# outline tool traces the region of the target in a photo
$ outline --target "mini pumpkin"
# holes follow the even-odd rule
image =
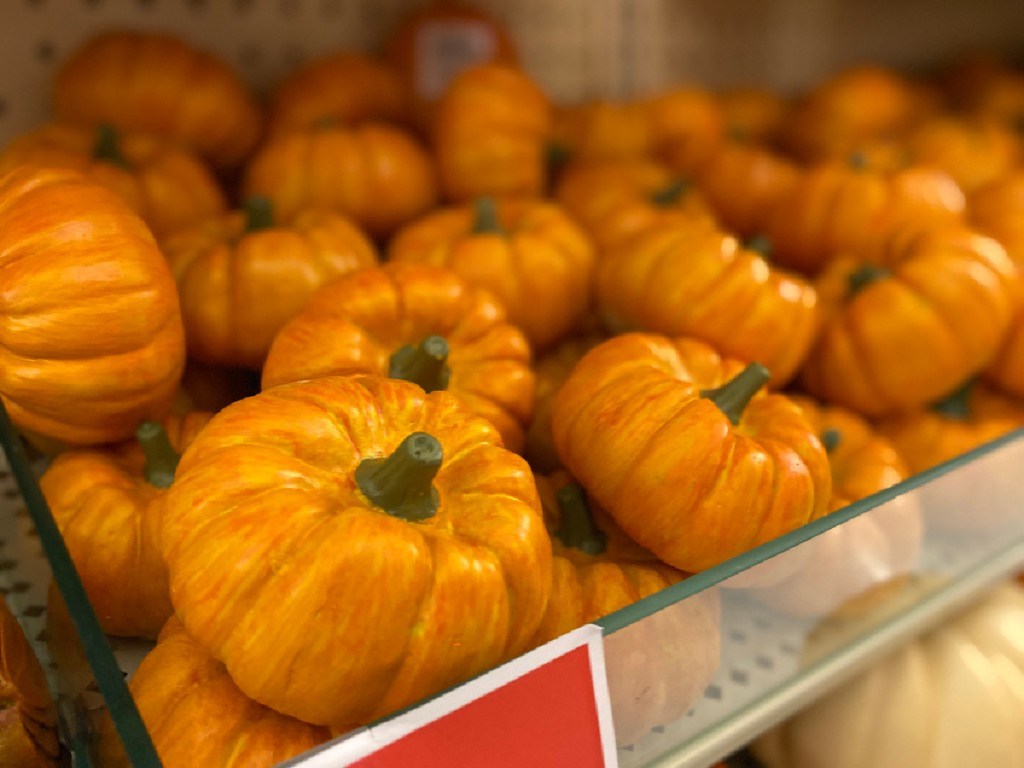
[[[147,226],[116,194],[73,171],[22,166],[0,179],[0,395],[15,425],[42,437],[72,445],[86,445],[127,439],[141,421],[161,417],[169,409],[178,387],[184,361],[184,336],[173,277]]]
[[[1024,171],[1015,171],[971,193],[968,198],[968,217],[970,222],[984,233],[997,239],[1006,249],[1009,255],[1020,268],[1024,267]]]
[[[594,253],[588,238],[560,207],[548,202],[532,200],[512,200],[497,202],[482,197],[471,206],[452,207],[432,213],[400,231],[390,243],[388,255],[391,261],[421,263],[450,268],[470,284],[489,290],[505,307],[510,321],[522,329],[535,349],[542,349],[559,340],[582,319],[589,305]]]
[[[324,208],[350,217],[375,237],[387,236],[400,226],[431,208],[437,200],[436,175],[431,158],[414,137],[396,126],[372,122],[365,122],[355,126],[328,124],[302,131],[294,131],[271,137],[253,158],[246,169],[242,185],[243,196],[263,196],[271,201],[278,217],[287,219],[308,208]]]
[[[344,216],[324,210],[308,210],[286,217],[277,217],[270,201],[259,196],[247,199],[244,209],[206,222],[166,239],[163,250],[177,282],[190,357],[202,362],[260,369],[276,333],[304,308],[316,290],[324,284],[354,270],[377,264],[376,250],[359,228]]]
[[[274,340],[263,369],[263,388],[319,376],[362,373],[405,379],[421,386],[427,392],[445,389],[461,397],[470,410],[496,425],[508,450],[521,451],[524,427],[533,412],[534,376],[530,366],[531,350],[521,331],[506,323],[504,310],[487,291],[472,287],[450,270],[423,265],[394,263],[379,268],[362,270],[324,286],[313,297],[304,311],[283,327]]]
[[[453,80],[438,103],[432,130],[434,150],[437,158],[441,188],[446,199],[455,202],[466,202],[481,196],[540,196],[546,184],[547,146],[552,129],[552,110],[547,98],[535,83],[519,70],[497,64],[486,64],[466,69]]]
[[[551,584],[551,545],[544,528],[535,484],[524,459],[502,448],[496,428],[468,411],[458,397],[447,392],[426,393],[410,382],[376,377],[325,377],[272,388],[220,411],[183,455],[163,510],[162,539],[175,612],[191,635],[224,664],[241,690],[264,705],[308,722],[340,728],[369,722],[470,677],[524,651],[543,616]]]
[[[761,366],[724,358],[702,341],[632,333],[615,337],[593,348],[575,367],[556,398],[551,422],[555,441],[562,462],[633,540],[658,555],[665,562],[689,573],[704,570],[825,514],[832,485],[826,453],[812,427],[794,403],[780,395],[758,393],[771,375]]]
[[[918,163],[942,169],[952,177],[965,192],[969,193],[999,179],[1015,169],[1021,157],[1020,141],[1012,127],[994,120],[971,119],[946,115],[927,120],[907,137],[907,148]]]
[[[716,95],[717,100],[723,116],[726,136],[734,141],[758,144],[771,144],[777,139],[791,107],[787,99],[776,91],[762,88],[745,87],[731,89]]]
[[[222,169],[238,166],[256,146],[262,131],[261,111],[241,79],[223,60],[168,34],[110,29],[91,38],[64,61],[54,78],[53,107],[59,120],[93,126],[108,124],[123,130],[160,135],[188,145]]]
[[[138,134],[121,134],[106,124],[93,129],[67,124],[52,123],[16,139],[0,154],[0,175],[22,164],[71,169],[79,172],[117,193],[146,223],[158,238],[204,218],[224,211],[227,207],[225,197],[216,180],[199,159],[188,151],[157,137]]]
[[[615,102],[598,100],[575,105],[555,108],[552,142],[558,153],[575,164],[622,160],[638,160],[647,156],[652,151],[649,121],[645,107],[641,102]]]
[[[869,416],[912,410],[939,398],[991,363],[1008,335],[1020,301],[1016,269],[999,243],[961,226],[944,226],[921,234],[912,230],[896,234],[882,251],[836,260],[816,283],[826,312],[822,332],[804,367],[801,380],[809,393]]]
[[[652,96],[644,101],[648,117],[654,154],[665,161],[678,173],[690,176],[695,175],[716,150],[725,136],[725,122],[722,111],[714,96],[702,89],[691,87],[680,87]]]
[[[92,450],[68,451],[56,457],[41,478],[39,483],[103,630],[114,636],[155,638],[172,612],[166,568],[161,560],[159,545],[160,504],[166,488],[171,484],[180,452],[188,446],[209,419],[211,414],[193,413],[184,417],[170,416],[164,422],[146,422],[137,429],[137,442],[114,450]]]

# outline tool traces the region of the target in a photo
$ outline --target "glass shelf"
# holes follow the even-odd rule
[[[604,618],[606,663],[622,768],[703,768],[739,749],[760,733],[894,647],[935,624],[1024,563],[1024,484],[1017,483],[1016,469],[1024,464],[1024,430],[849,507]],[[133,766],[157,767],[159,762],[125,685],[150,644],[110,639],[102,634],[34,480],[43,465],[31,465],[0,412],[0,437],[13,472],[0,462],[0,584],[49,672],[62,716],[63,734],[82,765],[90,765],[91,732],[101,718],[111,716]],[[54,575],[69,609],[48,589]],[[28,503],[23,503],[15,485],[15,475]]]

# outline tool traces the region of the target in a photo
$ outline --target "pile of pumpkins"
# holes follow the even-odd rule
[[[1024,170],[1020,170],[1024,77],[996,61],[972,59],[927,82],[871,65],[836,73],[796,100],[756,89],[717,93],[685,85],[631,101],[554,105],[525,70],[501,24],[475,10],[440,3],[408,16],[381,57],[342,51],[306,63],[259,101],[224,60],[167,35],[115,29],[90,39],[63,61],[52,85],[53,122],[14,140],[0,154],[0,398],[28,441],[54,457],[40,483],[105,632],[158,640],[130,686],[165,766],[269,766],[397,710],[1024,424]],[[616,722],[620,744],[686,712],[693,700],[672,689],[700,690],[718,666],[718,606],[712,594],[682,619],[690,645],[640,662],[658,671],[640,715]],[[425,91],[419,40],[431,24],[475,24],[493,39],[488,60],[466,63],[435,92]],[[915,558],[922,524],[915,509],[894,530],[871,533],[895,564]],[[854,589],[843,559],[865,536],[838,540],[817,567],[839,601]],[[756,588],[790,586],[777,604],[806,613],[799,563]]]

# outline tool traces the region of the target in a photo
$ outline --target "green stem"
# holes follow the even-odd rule
[[[105,162],[129,169],[130,165],[121,152],[117,133],[113,125],[103,124],[97,128],[95,142],[93,148],[93,159]]]
[[[559,511],[559,528],[554,534],[565,546],[577,549],[588,555],[599,555],[605,552],[607,544],[607,537],[597,526],[593,518],[582,487],[574,482],[559,489],[556,495]]]
[[[656,206],[661,207],[667,207],[678,203],[691,187],[691,182],[685,179],[676,179],[665,187],[657,191],[650,196],[650,202]]]
[[[388,376],[395,379],[401,379],[418,384],[426,393],[447,389],[451,372],[447,362],[450,347],[442,336],[432,335],[427,337],[417,345],[406,345],[390,356]]]
[[[830,427],[822,432],[820,438],[825,449],[828,454],[832,454],[842,441],[842,435],[840,431]]]
[[[566,166],[571,159],[571,153],[569,148],[563,144],[555,143],[550,143],[546,149],[546,154],[547,166],[551,169],[558,170]]]
[[[406,437],[391,455],[381,458],[364,459],[356,468],[355,479],[358,488],[368,500],[388,514],[412,522],[426,520],[436,514],[439,504],[439,495],[432,482],[441,466],[443,455],[442,446],[437,439],[427,433],[415,432]]]
[[[142,422],[136,431],[136,437],[143,451],[145,458],[143,474],[147,482],[158,488],[165,489],[172,484],[180,457],[173,447],[164,428],[159,422],[153,421]]]
[[[501,225],[495,200],[489,197],[480,197],[475,200],[473,204],[474,216],[472,234],[481,234],[504,235],[504,230]]]
[[[753,397],[770,379],[770,373],[766,367],[756,362],[750,364],[734,378],[719,387],[701,391],[701,396],[711,400],[723,412],[733,425],[737,425],[748,403]]]
[[[948,418],[960,421],[967,421],[971,416],[970,397],[974,383],[974,379],[970,379],[956,390],[940,401],[931,406],[931,410]]]
[[[764,260],[770,260],[772,255],[773,247],[772,242],[768,236],[762,233],[758,233],[749,237],[745,243],[745,249],[758,253]]]
[[[852,296],[862,290],[875,281],[888,277],[891,273],[887,269],[871,264],[865,264],[860,267],[848,277],[848,295]]]
[[[861,151],[853,151],[848,158],[848,164],[851,169],[858,171],[862,171],[868,169],[868,159],[866,154]]]
[[[274,227],[273,204],[269,198],[257,195],[247,198],[243,205],[246,217],[245,233],[250,233]]]

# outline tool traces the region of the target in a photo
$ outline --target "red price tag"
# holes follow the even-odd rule
[[[357,732],[311,756],[293,762],[295,768],[410,768],[523,768],[563,768],[568,765],[584,768],[615,768],[617,762],[600,627],[589,625],[559,638],[397,717]]]

